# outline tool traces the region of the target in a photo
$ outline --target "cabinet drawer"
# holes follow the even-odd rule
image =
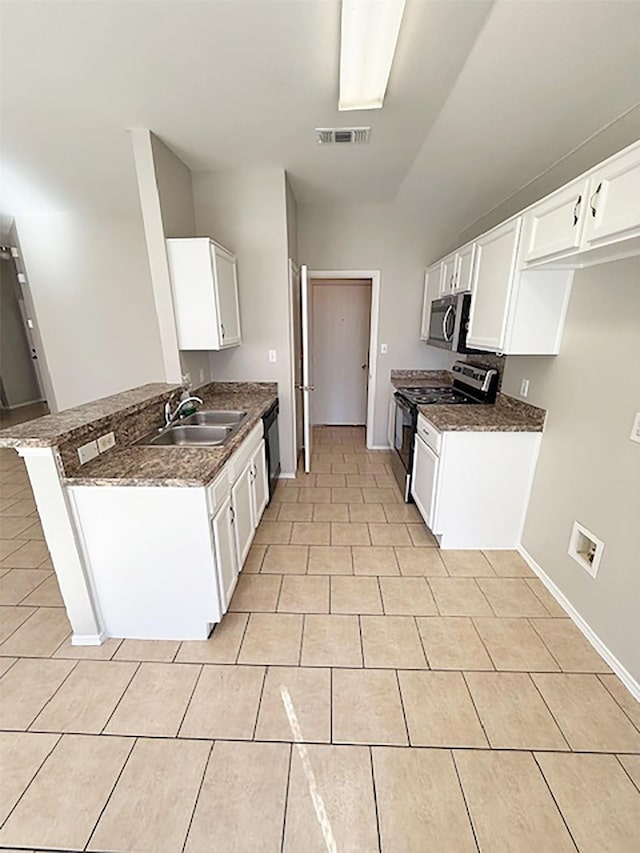
[[[442,434],[423,416],[419,414],[417,425],[417,433],[432,450],[437,454],[441,451],[440,450],[442,439]]]

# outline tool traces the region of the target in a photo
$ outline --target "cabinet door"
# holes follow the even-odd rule
[[[458,251],[456,259],[456,268],[454,278],[454,293],[471,291],[472,283],[473,263],[475,248],[475,242],[465,246]]]
[[[584,239],[587,246],[597,245],[630,236],[640,228],[640,146],[636,145],[633,149],[622,154],[592,173],[589,180]]]
[[[456,254],[454,253],[443,260],[441,265],[442,269],[440,281],[440,295],[443,296],[449,295],[454,291],[456,266]]]
[[[211,250],[215,281],[216,301],[218,312],[218,320],[221,348],[241,344],[241,337],[236,264],[236,257],[215,244],[211,244]]]
[[[239,568],[243,566],[253,539],[255,530],[253,500],[253,465],[250,459],[231,489],[231,500],[233,512],[235,541],[237,550]]]
[[[395,442],[395,420],[396,410],[395,399],[392,392],[391,400],[389,404],[387,438],[389,447],[393,450]]]
[[[415,443],[411,492],[419,511],[428,527],[432,529],[434,514],[439,458],[426,443],[416,436]]]
[[[545,199],[525,213],[523,217],[523,249],[521,256],[524,263],[531,262],[542,258],[577,249],[580,243],[582,228],[587,207],[587,180],[576,181]]]
[[[255,528],[259,523],[267,503],[268,497],[268,483],[266,466],[265,445],[264,439],[251,458],[252,474],[253,500],[253,518]]]
[[[212,526],[214,545],[222,612],[226,612],[237,581],[239,569],[234,532],[234,515],[231,505],[230,497],[226,497],[212,520]]]
[[[476,253],[472,283],[472,295],[467,343],[474,347],[492,352],[501,351],[504,345],[510,298],[514,281],[518,243],[522,219],[518,217],[478,238],[476,245]]]
[[[440,297],[440,280],[442,269],[441,261],[426,269],[425,275],[424,292],[421,325],[421,332],[420,336],[421,340],[427,340],[429,336],[431,302]]]

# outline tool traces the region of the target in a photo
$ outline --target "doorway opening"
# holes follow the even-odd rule
[[[312,349],[311,353],[314,393],[312,397],[312,425],[365,427],[367,420],[367,403],[369,380],[371,304],[372,298],[372,279],[319,279],[310,275],[311,290],[310,311],[312,327]]]
[[[366,446],[374,449],[374,428],[380,282],[380,270],[308,270],[304,264],[299,271],[292,263],[290,269],[292,329],[293,426],[297,459],[304,448],[304,471],[310,471],[313,425],[359,425],[366,429]]]
[[[26,303],[14,255],[10,247],[0,245],[0,427],[5,427],[49,413],[43,383],[38,363],[38,354],[34,338],[34,324]]]

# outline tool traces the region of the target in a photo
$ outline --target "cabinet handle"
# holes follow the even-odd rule
[[[590,205],[591,209],[592,217],[595,218],[597,211],[595,205],[595,201],[602,187],[602,182],[600,182],[598,186],[592,195],[590,199]]]
[[[573,211],[573,222],[574,228],[578,223],[579,217],[579,213],[582,200],[582,195],[580,194],[577,198]]]
[[[223,341],[225,337],[225,329],[224,324],[221,324],[221,330]]]
[[[235,520],[235,512],[233,506],[230,506],[231,523],[234,524]]]

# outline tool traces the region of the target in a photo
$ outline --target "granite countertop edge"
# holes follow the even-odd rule
[[[494,405],[424,405],[418,407],[419,413],[432,423],[434,427],[443,432],[543,432],[546,419],[546,410],[525,403],[500,392]]]

